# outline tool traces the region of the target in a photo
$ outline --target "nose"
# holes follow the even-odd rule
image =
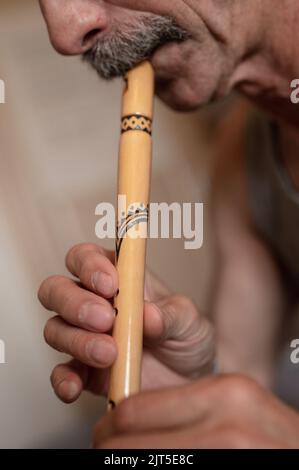
[[[106,9],[103,1],[87,0],[40,0],[41,7],[48,29],[51,42],[56,50],[60,53],[66,55],[74,55],[81,54],[93,47],[100,35],[107,27],[108,22]]]

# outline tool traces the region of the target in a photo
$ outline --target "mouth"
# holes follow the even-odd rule
[[[176,46],[190,38],[190,34],[178,25],[172,18],[155,15],[144,15],[136,24],[122,24],[122,28],[116,29],[108,35],[102,37],[92,49],[86,52],[83,56],[83,60],[89,63],[103,79],[108,80],[118,77],[124,76],[127,72],[144,60],[151,60],[155,69],[155,58],[160,51],[166,51],[167,46],[176,45]]]

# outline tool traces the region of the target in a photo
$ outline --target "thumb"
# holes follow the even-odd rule
[[[187,297],[179,295],[174,295],[162,298],[154,302],[146,302],[144,314],[144,334],[146,340],[156,345],[160,344],[168,340],[172,340],[183,341],[187,340],[196,333],[197,333],[202,322],[200,315],[192,301]]]
[[[194,373],[198,376],[211,370],[214,359],[215,351],[214,335],[212,325],[205,316],[201,315],[191,300],[186,297],[178,295],[174,295],[160,300],[154,303],[146,303],[144,311],[144,339],[145,345],[150,349],[154,349],[153,353],[165,363],[178,370],[191,375]]]

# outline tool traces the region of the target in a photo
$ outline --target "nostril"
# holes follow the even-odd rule
[[[101,32],[101,30],[97,28],[90,31],[85,35],[82,42],[82,46],[85,47],[91,43]]]

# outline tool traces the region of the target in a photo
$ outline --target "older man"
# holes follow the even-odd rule
[[[246,105],[237,108],[215,132],[219,145],[219,162],[215,177],[215,195],[213,204],[221,264],[214,299],[214,319],[219,375],[202,378],[203,374],[212,369],[214,354],[213,331],[207,320],[199,314],[190,300],[171,294],[163,284],[148,273],[146,281],[144,327],[143,393],[127,400],[101,420],[94,433],[94,447],[299,447],[299,414],[268,393],[277,346],[289,320],[287,313],[297,300],[299,283],[299,161],[297,153],[299,142],[299,108],[290,102],[290,82],[299,75],[298,28],[299,5],[296,0],[54,0],[40,0],[52,43],[60,53],[83,55],[104,79],[120,76],[143,59],[150,58],[155,71],[158,95],[171,107],[181,110],[195,109],[236,89],[261,107],[269,116],[249,111]],[[57,366],[52,373],[52,384],[58,396],[67,403],[76,400],[84,388],[103,395],[107,392],[108,370],[118,353],[110,333],[115,314],[108,300],[117,292],[118,282],[112,254],[94,245],[81,245],[72,249],[67,256],[67,269],[81,281],[80,285],[64,277],[51,277],[42,284],[39,295],[44,307],[59,314],[47,323],[44,336],[51,346],[75,357],[70,363]],[[153,382],[159,390],[151,391]]]

